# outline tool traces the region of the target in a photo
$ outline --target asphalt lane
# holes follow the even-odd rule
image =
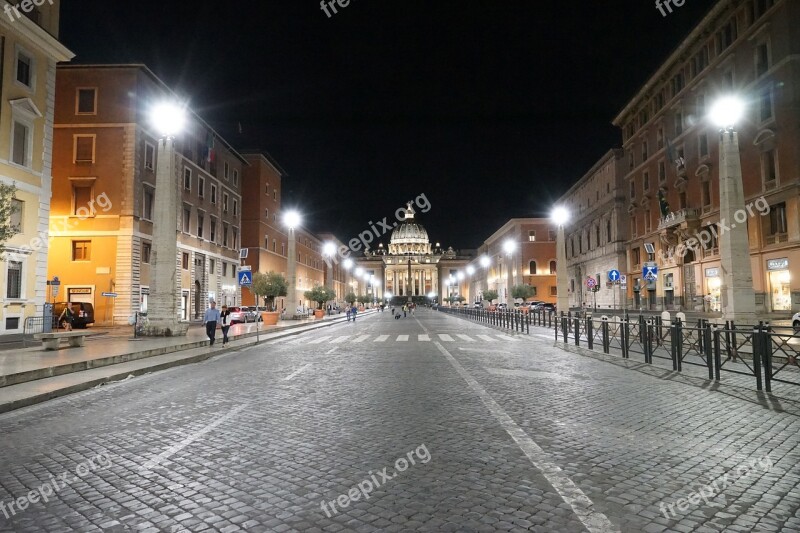
[[[0,531],[693,531],[798,530],[798,418],[738,399],[683,384],[666,381],[558,350],[542,336],[516,336],[422,309],[413,316],[394,320],[388,311],[191,365],[137,378],[0,416]]]

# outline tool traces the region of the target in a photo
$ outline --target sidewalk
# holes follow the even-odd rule
[[[217,330],[217,342],[211,348],[202,325],[192,326],[185,337],[157,338],[132,338],[131,328],[115,328],[102,335],[87,338],[84,347],[68,348],[65,343],[58,351],[45,351],[42,347],[22,349],[12,352],[0,352],[0,413],[9,411],[96,386],[104,383],[184,364],[189,364],[256,343],[256,324],[234,324],[229,333],[229,344],[222,348],[221,331]],[[295,335],[344,321],[346,317],[342,315],[325,316],[322,320],[309,319],[280,321],[276,326],[259,326],[259,340],[264,341]]]

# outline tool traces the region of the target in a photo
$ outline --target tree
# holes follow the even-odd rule
[[[350,304],[352,307],[358,298],[355,293],[351,292],[349,292],[345,295],[344,300]]]
[[[265,273],[256,272],[253,276],[251,288],[256,297],[264,297],[268,308],[271,312],[275,310],[275,298],[287,296],[288,288],[288,282],[281,274],[274,272]]]
[[[511,294],[514,299],[521,299],[526,300],[531,297],[535,296],[536,292],[535,288],[530,285],[525,284],[523,285],[517,285],[512,287]]]
[[[16,186],[0,183],[0,252],[2,252],[5,242],[18,233],[20,228],[16,225],[12,223],[12,215],[18,212],[19,208],[16,202],[14,202],[16,190]]]
[[[334,290],[325,286],[317,286],[310,290],[303,293],[306,299],[316,302],[318,305],[318,309],[322,309],[325,302],[335,299],[336,295]]]
[[[357,301],[362,304],[368,304],[373,302],[373,297],[369,295],[360,295],[357,297]]]
[[[494,300],[498,299],[498,295],[497,291],[491,290],[486,290],[488,291],[484,291],[484,299],[489,301],[490,302],[494,301]]]

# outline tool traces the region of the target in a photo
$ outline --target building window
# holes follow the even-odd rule
[[[97,110],[96,106],[97,100],[97,88],[78,88],[76,91],[76,115],[91,115],[96,114]]]
[[[535,242],[536,240],[536,231],[531,230],[531,231],[527,232],[529,233],[528,238],[529,242]]]
[[[557,286],[550,286],[550,296],[557,296]]]
[[[73,156],[74,154],[73,162],[77,164],[84,163],[95,163],[95,143],[96,139],[95,135],[74,135]]]
[[[210,190],[210,196],[211,196],[210,200],[212,204],[216,204],[217,202],[217,189],[216,185],[212,184],[211,183]]]
[[[538,271],[537,270],[537,264],[535,260],[533,260],[529,262],[529,275],[534,276],[532,275],[537,275]]]
[[[709,154],[708,139],[708,135],[705,133],[701,133],[698,137],[698,150],[701,157],[707,157]]]
[[[189,270],[189,253],[183,251],[182,256],[182,269],[185,270]]]
[[[191,169],[189,168],[184,168],[183,175],[183,186],[185,190],[191,190]]]
[[[191,207],[187,206],[183,206],[183,231],[188,234],[192,233],[190,230],[191,216]]]
[[[222,243],[224,247],[228,247],[228,240],[229,228],[227,223],[223,223],[223,243]]]
[[[732,68],[728,68],[723,74],[722,79],[722,87],[724,91],[732,91],[734,87],[734,73]]]
[[[23,267],[22,262],[14,261],[7,261],[7,283],[6,298],[11,299],[22,299],[22,269]]]
[[[224,179],[228,180],[229,178],[230,169],[229,164],[227,161],[225,161],[223,167],[224,168],[223,175],[224,175]]]
[[[228,263],[227,263],[223,261],[222,264],[222,277],[226,277],[227,275],[228,267]]]
[[[702,203],[703,207],[710,207],[712,199],[711,198],[711,184],[709,180],[701,182],[701,189]]]
[[[238,169],[233,169],[233,184],[234,186],[238,186],[239,178],[239,173]]]
[[[11,151],[11,158],[12,162],[18,165],[28,167],[30,166],[30,155],[31,129],[28,125],[14,119],[13,124],[13,141]]]
[[[282,242],[281,245],[281,255],[286,256],[286,243]]]
[[[755,52],[755,69],[757,78],[763,76],[769,71],[770,65],[770,57],[768,44],[766,42],[762,42],[757,45]]]
[[[90,261],[91,245],[91,241],[85,240],[77,240],[72,242],[72,261]]]
[[[273,189],[273,200],[277,201],[277,190],[275,189]]]
[[[675,112],[674,119],[674,128],[676,136],[683,134],[683,112],[679,110]]]
[[[216,274],[216,263],[214,259],[210,259],[209,262],[209,273],[213,275]]]
[[[233,201],[233,215],[236,216],[238,215],[238,202],[235,198]]]
[[[556,261],[550,261],[549,264],[550,273],[551,275],[555,275],[557,272],[557,265]]]
[[[229,202],[229,197],[228,193],[223,192],[223,213],[228,213],[229,209],[228,210]]]
[[[265,235],[264,240],[264,248],[267,250],[269,250],[269,242],[270,244],[269,236],[267,235]]]
[[[657,149],[661,150],[664,146],[664,132],[663,128],[659,127],[657,131]]]
[[[730,46],[731,46],[738,36],[735,14],[717,35],[718,54],[720,54]]]
[[[269,195],[269,183],[266,183],[265,186],[265,194]]]
[[[642,143],[642,161],[645,162],[649,157],[649,153],[648,144],[647,140]]]
[[[234,227],[232,229],[232,241],[231,246],[234,250],[239,248],[238,233],[238,228]]]
[[[612,240],[612,227],[611,222],[609,219],[606,223],[607,242],[611,242]]]
[[[548,230],[548,240],[551,242],[556,241],[556,232],[553,230]]]
[[[651,229],[651,211],[649,210],[645,210],[644,213],[645,229],[645,233],[649,233]]]
[[[630,196],[631,200],[635,199],[636,196],[636,192],[635,183],[632,179],[629,184],[630,192]]]
[[[11,211],[9,217],[9,222],[12,229],[15,233],[22,233],[23,229],[24,209],[24,202],[12,197],[11,202]]]
[[[93,206],[92,189],[92,185],[85,185],[73,184],[73,196],[72,215],[82,217],[94,213],[90,206]]]
[[[773,103],[772,92],[771,87],[764,90],[761,95],[759,109],[759,117],[761,122],[764,122],[773,118]]]
[[[154,190],[146,185],[143,189],[143,198],[142,217],[143,219],[152,221],[153,219],[154,194]]]
[[[649,174],[650,173],[645,171],[643,174],[643,190],[645,191],[649,191],[650,189]]]
[[[265,209],[265,216],[268,221],[269,219],[269,209]]]
[[[203,238],[204,234],[204,214],[200,211],[198,211],[197,220],[197,235],[199,238]]]
[[[781,203],[770,207],[771,209],[769,215],[769,224],[766,228],[767,232],[765,236],[765,244],[773,244],[786,241],[788,230],[786,207],[786,203]]]
[[[155,147],[149,143],[145,143],[145,159],[144,163],[145,169],[154,170],[155,164]]]
[[[637,230],[636,217],[631,215],[630,220],[630,225],[631,233],[632,237],[637,235]]]
[[[198,175],[198,195],[200,198],[204,198],[205,194],[205,179],[199,172]]]
[[[777,182],[777,168],[775,154],[775,150],[769,150],[761,153],[761,159],[762,177],[765,187],[773,188]]]
[[[142,248],[141,259],[142,263],[149,264],[150,262],[152,246],[150,242],[142,242]]]
[[[685,191],[683,191],[679,193],[679,209],[685,209],[688,207],[687,204],[687,195]]]
[[[664,160],[662,160],[658,162],[658,171],[659,183],[662,184],[667,181],[666,180],[666,165]]]
[[[631,249],[631,263],[633,267],[638,267],[641,263],[641,259],[640,248],[636,247]]]
[[[33,57],[20,49],[17,49],[16,56],[16,81],[27,87],[32,89],[34,84],[34,61]]]

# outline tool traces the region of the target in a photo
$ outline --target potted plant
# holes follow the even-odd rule
[[[251,289],[256,296],[265,298],[266,306],[269,311],[262,313],[263,322],[265,326],[278,324],[277,323],[281,314],[275,310],[275,298],[287,296],[288,282],[281,274],[274,272],[265,273],[256,272],[253,276]]]
[[[325,311],[322,306],[328,301],[333,300],[336,296],[335,291],[325,286],[318,286],[304,293],[305,298],[318,304],[318,307],[314,313],[316,319],[323,319]]]
[[[512,287],[511,294],[514,299],[522,299],[523,302],[537,294],[535,288],[527,284],[523,285],[517,285]],[[528,307],[521,307],[522,312],[528,312]]]
[[[356,294],[351,291],[345,295],[344,300],[352,307],[358,298]]]
[[[373,301],[373,297],[368,295],[358,295],[357,300],[361,305],[362,310],[368,304],[372,303]]]

